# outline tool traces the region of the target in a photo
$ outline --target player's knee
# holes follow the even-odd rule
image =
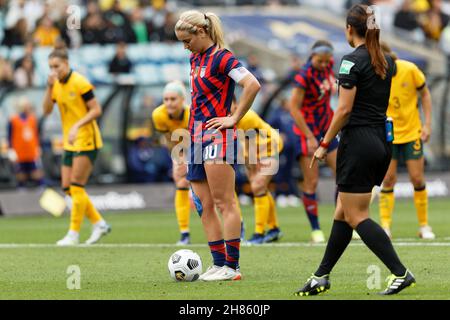
[[[424,179],[423,175],[412,175],[410,179],[412,184],[415,189],[419,189],[424,187],[425,183],[425,179]]]
[[[265,193],[266,189],[266,187],[263,181],[259,179],[255,179],[255,180],[251,182],[251,188],[254,195],[260,195]]]
[[[178,178],[175,182],[177,190],[178,189],[184,189],[189,188],[189,184],[186,178],[184,177],[179,179]]]
[[[207,219],[209,214],[212,213],[214,213],[215,207],[214,208],[214,203],[210,201],[209,201],[204,202],[206,203],[202,202],[203,215],[202,213],[202,219],[205,218]]]
[[[232,211],[233,207],[234,204],[235,206],[234,196],[232,199],[228,199],[223,196],[218,197],[214,198],[214,202],[215,206],[219,211],[221,214],[225,215]]]
[[[348,225],[350,225],[354,230],[357,226],[357,225],[354,220],[354,219],[349,217],[345,217],[345,223],[346,221]]]
[[[364,220],[366,220],[358,216],[352,215],[350,215],[346,214],[344,218],[348,225],[349,225],[354,229]]]
[[[397,177],[394,175],[390,176],[386,176],[384,180],[383,181],[382,187],[385,189],[390,189],[394,188],[395,185],[397,181]]]

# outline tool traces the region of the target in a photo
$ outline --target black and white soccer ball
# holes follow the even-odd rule
[[[185,281],[189,282],[197,280],[202,272],[202,263],[201,259],[199,255],[193,251],[188,249],[181,249],[172,254],[169,259],[168,263],[168,267],[171,278],[177,281]]]

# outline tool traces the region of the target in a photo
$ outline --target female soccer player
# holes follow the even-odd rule
[[[168,147],[171,151],[177,142],[171,140],[172,133],[178,129],[187,129],[189,118],[189,108],[185,103],[186,90],[183,84],[177,81],[167,83],[163,91],[163,104],[156,108],[152,113],[152,121],[156,130],[165,134]],[[176,187],[176,192],[174,202],[176,215],[178,222],[181,237],[177,244],[182,245],[190,244],[189,222],[190,218],[189,183],[186,179],[187,171],[186,161],[183,159],[173,159],[173,177]],[[178,156],[184,157],[183,154]]]
[[[342,130],[337,157],[337,182],[339,194],[331,233],[323,259],[317,271],[311,276],[303,287],[296,292],[297,295],[313,295],[321,293],[330,288],[329,274],[351,240],[353,228],[357,231],[362,240],[369,248],[388,268],[392,274],[389,278],[388,287],[381,293],[386,295],[395,294],[407,287],[415,284],[415,279],[400,261],[389,238],[380,226],[369,218],[369,208],[372,188],[376,185],[380,185],[386,173],[391,159],[392,143],[388,139],[386,120],[386,112],[389,101],[391,82],[395,69],[394,61],[389,56],[384,56],[379,43],[380,30],[376,23],[373,11],[365,5],[355,5],[349,10],[346,21],[346,36],[350,45],[356,49],[350,54],[343,57],[339,72],[339,103],[330,126],[314,155],[311,165],[313,167],[315,159],[321,160],[325,159],[328,147],[339,131]]]
[[[79,244],[79,233],[85,213],[93,225],[91,237],[84,243],[89,244],[96,243],[100,238],[112,230],[95,208],[85,190],[85,186],[92,171],[94,162],[99,150],[103,145],[101,135],[96,120],[102,113],[102,109],[94,95],[93,87],[85,77],[70,68],[67,51],[63,49],[56,49],[49,54],[49,65],[51,72],[49,76],[43,103],[43,110],[45,115],[51,114],[55,102],[58,105],[62,120],[64,151],[61,173],[62,185],[64,192],[72,197],[71,220],[69,231],[65,237],[56,243],[62,246]]]
[[[432,106],[431,95],[426,83],[426,77],[414,63],[398,59],[385,42],[382,46],[383,51],[394,59],[396,66],[396,73],[392,80],[392,85],[387,116],[392,117],[394,124],[394,135],[392,159],[382,186],[379,203],[380,223],[390,238],[391,236],[390,230],[395,199],[394,194],[394,188],[397,178],[397,165],[400,158],[405,160],[411,182],[414,188],[414,201],[419,222],[419,237],[425,239],[434,239],[435,235],[428,223],[428,200],[424,174],[423,143],[428,142],[431,134],[431,114]],[[418,93],[420,93],[425,121],[423,126],[421,122],[418,106]]]
[[[247,138],[244,147],[246,172],[252,190],[255,208],[255,232],[251,238],[247,241],[250,244],[259,244],[271,242],[279,240],[282,236],[278,221],[275,202],[268,187],[273,176],[278,169],[279,163],[279,153],[282,151],[283,143],[280,135],[253,110],[249,110],[237,124],[237,128],[243,131]],[[232,103],[232,113],[236,108],[236,104]],[[265,233],[266,225],[268,225],[269,230]]]
[[[311,238],[312,242],[316,243],[325,242],[325,237],[320,228],[318,216],[318,207],[316,197],[316,192],[319,176],[319,167],[309,168],[313,154],[318,145],[318,141],[324,136],[330,125],[333,114],[330,104],[331,96],[334,90],[335,77],[332,70],[333,64],[333,46],[327,41],[319,40],[312,47],[312,52],[308,61],[294,78],[295,87],[292,92],[290,104],[290,111],[296,125],[293,130],[298,137],[296,148],[296,156],[299,160],[300,166],[304,176],[302,201],[312,229]],[[326,160],[334,175],[336,170],[336,150],[338,146],[338,141],[334,136],[328,148],[328,153]]]
[[[190,82],[192,99],[189,126],[191,137],[190,156],[188,160],[188,179],[199,201],[197,205],[213,259],[213,265],[199,278],[205,281],[234,280],[241,279],[239,264],[241,220],[235,197],[235,176],[234,165],[236,161],[237,145],[234,128],[250,107],[261,86],[254,76],[244,68],[231,52],[226,49],[220,20],[214,13],[202,13],[194,10],[185,12],[180,17],[175,28],[177,38],[184,43],[185,48],[192,52],[190,59],[191,65]],[[229,115],[236,82],[244,88],[235,113]],[[223,216],[223,233],[220,220],[215,210],[215,206]]]

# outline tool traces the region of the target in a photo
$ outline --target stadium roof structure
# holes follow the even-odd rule
[[[312,45],[316,40],[323,39],[331,41],[335,49],[335,57],[339,58],[353,50],[347,42],[344,32],[344,28],[336,28],[336,25],[323,22],[313,17],[294,13],[290,15],[273,13],[234,13],[232,14],[222,14],[221,18],[228,31],[235,35],[242,38],[258,42],[270,50],[279,51],[284,51],[295,53],[301,57],[307,58]],[[406,50],[395,48],[396,52],[400,58],[414,62],[424,71],[427,66],[427,60],[423,57]]]

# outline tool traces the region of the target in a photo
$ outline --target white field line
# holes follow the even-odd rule
[[[105,244],[86,245],[82,244],[73,247],[78,248],[182,248],[174,244],[164,243],[123,243],[113,244],[107,243]],[[420,241],[421,242],[417,242],[393,241],[393,246],[416,247],[450,247],[450,242]],[[307,242],[281,242],[279,243],[269,243],[261,245],[254,245],[250,247],[260,248],[275,247],[323,247],[327,244],[314,244]],[[62,248],[54,244],[24,243],[17,244],[12,243],[0,243],[0,249],[11,249],[34,248]],[[184,246],[186,248],[206,248],[207,244],[193,244]],[[355,240],[350,243],[350,246],[365,246],[362,241]],[[242,244],[243,247],[249,247],[245,244]]]

